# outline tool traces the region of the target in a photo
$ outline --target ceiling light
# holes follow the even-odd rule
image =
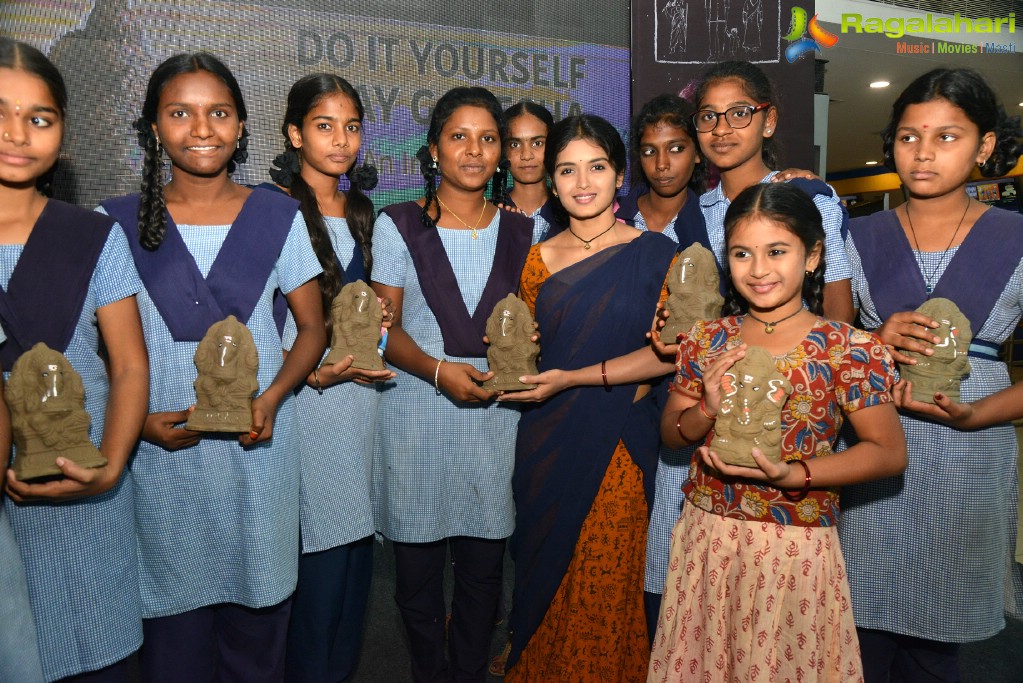
[[[865,165],[869,166],[873,166],[879,164],[877,163],[879,162],[871,160],[873,161],[869,161],[865,162]]]
[[[871,88],[875,88],[875,89],[888,87],[890,84],[890,82],[882,80],[870,82],[869,87]]]

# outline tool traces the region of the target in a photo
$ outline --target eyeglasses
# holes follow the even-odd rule
[[[732,129],[741,129],[749,126],[755,113],[771,107],[771,102],[764,102],[755,106],[749,105],[740,105],[731,107],[723,112],[718,112],[708,109],[701,109],[691,116],[697,132],[712,132],[717,126],[719,117],[724,116],[727,123]]]

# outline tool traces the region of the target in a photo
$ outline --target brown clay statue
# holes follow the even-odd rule
[[[490,344],[487,353],[489,368],[495,375],[483,384],[484,388],[493,391],[515,391],[535,388],[536,384],[525,384],[519,381],[521,375],[535,375],[537,371],[536,361],[539,354],[539,345],[532,340],[535,329],[533,320],[527,305],[515,295],[510,294],[497,303],[487,322],[486,333]]]
[[[40,341],[15,362],[4,393],[10,410],[15,454],[12,468],[17,478],[23,481],[62,474],[55,462],[56,457],[63,457],[85,468],[105,466],[107,461],[89,439],[89,428],[91,419],[84,406],[84,388],[81,378],[63,355]]]
[[[780,461],[781,425],[781,411],[793,389],[790,383],[776,368],[774,359],[768,351],[760,347],[749,347],[745,356],[736,362],[722,377],[722,398],[710,447],[724,463],[752,467],[757,466],[752,457],[752,448],[759,448],[770,461]]]
[[[250,430],[252,421],[251,408],[252,398],[257,389],[258,354],[250,331],[232,315],[212,325],[199,344],[194,357],[198,375],[194,383],[196,401],[194,409],[186,425],[187,429],[208,432],[246,432]]]
[[[935,298],[925,302],[916,310],[939,322],[939,327],[929,331],[942,340],[933,347],[934,355],[928,356],[906,350],[906,355],[916,359],[917,363],[913,365],[900,365],[901,376],[912,383],[912,399],[934,404],[934,394],[939,391],[953,401],[959,401],[961,378],[971,371],[967,355],[972,336],[969,321],[952,301],[944,298]]]
[[[660,334],[662,340],[667,343],[673,343],[679,333],[688,332],[698,320],[713,320],[721,317],[721,310],[724,302],[719,290],[719,275],[714,255],[699,243],[694,243],[681,252],[669,272],[667,279],[670,294],[666,306],[670,314]]]
[[[384,363],[378,351],[378,346],[381,340],[381,326],[383,318],[382,307],[371,287],[362,280],[357,280],[344,286],[332,302],[331,311],[332,329],[331,348],[322,365],[331,365],[342,360],[348,355],[352,355],[354,359],[351,367],[368,370],[384,370]]]

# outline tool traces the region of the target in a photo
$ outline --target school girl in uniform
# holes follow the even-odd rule
[[[374,526],[371,501],[372,445],[379,392],[374,383],[393,378],[393,372],[352,369],[350,357],[332,365],[321,366],[310,374],[296,396],[301,467],[301,534],[302,552],[288,635],[286,679],[290,681],[346,681],[353,675],[359,651],[372,571]],[[282,128],[286,149],[269,173],[276,183],[298,201],[323,273],[319,276],[324,316],[329,316],[332,301],[346,283],[370,279],[373,204],[362,191],[375,185],[376,168],[356,165],[361,143],[364,112],[359,94],[345,79],[326,72],[301,77],[290,89]],[[288,316],[283,339],[286,350],[295,341],[294,316]],[[343,175],[351,188],[345,193],[338,188]]]
[[[397,574],[396,600],[406,629],[415,681],[484,681],[490,637],[499,600],[505,540],[514,527],[511,481],[518,410],[494,402],[495,393],[479,386],[488,377],[484,326],[498,300],[518,290],[518,278],[532,239],[533,221],[518,213],[500,211],[484,194],[501,158],[505,129],[499,101],[486,89],[460,87],[448,91],[436,104],[420,159],[426,183],[424,198],[383,208],[374,228],[373,259],[374,290],[394,303],[395,315],[385,354],[398,376],[381,398],[374,452],[374,502],[378,530],[393,543]],[[442,580],[449,545],[454,559],[454,589],[450,626],[445,630],[446,610]]]
[[[969,319],[973,338],[968,355],[970,370],[961,387],[961,401],[969,404],[1010,386],[1006,365],[998,359],[998,350],[1023,315],[1023,220],[1018,213],[988,207],[970,198],[965,189],[970,174],[977,166],[985,176],[999,177],[1015,165],[1021,153],[1019,119],[1009,120],[991,89],[976,72],[963,69],[936,69],[917,78],[897,99],[882,137],[886,161],[898,174],[910,198],[898,208],[853,221],[848,253],[854,270],[853,288],[863,324],[895,348],[896,361],[913,362],[903,351],[929,352],[938,339],[930,332],[939,323],[913,311],[925,301],[938,296],[952,300]],[[1017,445],[1012,425],[1005,423],[964,431],[904,412],[901,417],[909,448],[909,466],[904,475],[844,490],[841,538],[848,563],[854,610],[868,683],[887,679],[959,681],[959,644],[989,638],[1003,629],[1008,560],[1016,543]]]
[[[32,614],[17,610],[10,621],[3,620],[4,641],[14,636],[22,641],[18,652],[4,651],[0,674],[17,673],[10,680],[38,680],[40,656],[44,679],[128,681],[127,658],[140,647],[142,635],[132,499],[132,476],[124,470],[143,423],[147,390],[146,354],[135,296],[141,287],[122,231],[107,217],[48,198],[38,190],[58,158],[64,126],[66,91],[60,73],[41,53],[27,45],[0,38],[0,320],[6,340],[0,346],[0,362],[7,374],[20,356],[41,341],[64,354],[84,383],[91,438],[108,462],[91,470],[57,457],[62,477],[49,481],[18,481],[11,469],[5,473],[7,500],[0,515],[8,515],[25,566],[22,576],[16,553],[3,555],[3,601],[17,599],[26,579]],[[106,354],[98,353],[101,340]]]
[[[896,474],[905,468],[905,443],[890,392],[895,372],[889,353],[877,337],[821,316],[825,236],[819,211],[805,193],[787,184],[755,184],[738,195],[725,216],[725,233],[731,289],[725,309],[733,315],[714,321],[699,321],[681,341],[673,390],[661,419],[661,437],[669,447],[701,442],[686,485],[687,500],[673,534],[667,579],[647,681],[746,680],[862,681],[862,672],[842,555],[838,542],[838,486]],[[713,452],[713,435],[726,386],[725,373],[755,345],[767,350],[793,390],[780,404],[780,462],[769,461],[758,448],[752,448],[753,468],[726,464]],[[841,454],[832,452],[839,431],[847,418],[861,441]]]
[[[699,208],[699,197],[705,186],[706,171],[701,159],[693,117],[695,109],[688,101],[674,94],[661,94],[646,102],[633,120],[630,133],[631,152],[636,166],[636,182],[631,193],[620,201],[615,214],[627,223],[638,228],[663,233],[683,249],[696,241],[711,249]]]
[[[703,160],[715,166],[720,174],[720,184],[700,196],[700,205],[718,264],[725,264],[723,218],[731,200],[743,190],[755,184],[770,182],[779,174],[776,168],[778,154],[773,136],[779,124],[778,97],[766,75],[750,62],[728,61],[712,65],[704,75],[694,95],[697,110],[694,123]],[[796,177],[792,182],[809,194],[822,215],[827,239],[828,269],[825,278],[824,314],[830,319],[852,322],[853,314],[849,280],[851,273],[844,251],[843,210],[839,199],[832,189],[821,181]],[[785,170],[780,175],[785,178],[800,174]]]
[[[299,520],[299,460],[291,391],[308,376],[324,350],[325,334],[317,276],[321,270],[296,201],[280,193],[240,186],[229,177],[236,163],[245,160],[246,109],[238,84],[226,66],[211,54],[178,54],[159,64],[150,79],[138,128],[145,155],[141,194],[103,202],[103,208],[122,223],[145,288],[138,297],[150,360],[152,387],[148,416],[132,467],[137,483],[136,512],[145,634],[141,673],[146,681],[279,680],[283,674],[286,630],[297,573]],[[251,430],[241,435],[192,432],[182,427],[195,400],[193,355],[210,325],[232,314],[250,329],[258,352],[258,394],[253,400]],[[285,294],[297,328],[296,340],[284,360],[272,312],[272,295],[278,288]],[[171,165],[171,182],[162,185],[162,157]]]
[[[542,105],[526,100],[505,109],[504,115],[508,130],[508,136],[505,142],[505,157],[495,177],[496,192],[494,200],[511,208],[516,208],[534,220],[534,242],[539,242],[564,228],[564,221],[557,218],[544,162],[547,140],[550,129],[554,124],[553,115]],[[510,173],[514,183],[512,189],[501,195],[505,188],[505,176]]]
[[[0,490],[0,622],[6,625],[0,633],[0,680],[24,681],[28,683],[37,683],[43,680],[35,626],[31,611],[23,563],[4,505],[6,495]],[[10,421],[7,404],[0,397],[0,453],[6,454],[0,461],[0,482],[5,480],[12,440]],[[0,346],[7,340],[0,327]]]

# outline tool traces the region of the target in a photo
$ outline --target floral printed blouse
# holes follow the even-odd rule
[[[830,455],[846,413],[889,402],[894,381],[894,364],[886,347],[877,336],[842,323],[818,318],[807,337],[791,351],[775,358],[777,369],[792,383],[793,391],[783,408],[781,452],[783,460],[810,459]],[[689,501],[703,510],[727,517],[797,526],[834,526],[839,519],[838,489],[812,489],[804,499],[793,503],[783,496],[781,490],[762,482],[737,478],[725,478],[693,457],[688,481],[684,490]],[[707,361],[740,344],[741,316],[700,322],[681,341],[672,390],[702,395],[703,370]],[[710,445],[713,429],[707,436],[705,444]]]

